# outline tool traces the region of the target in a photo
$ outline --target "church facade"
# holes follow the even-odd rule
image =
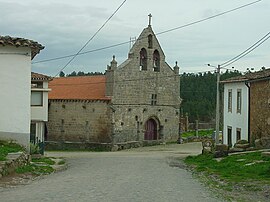
[[[180,85],[179,68],[176,63],[175,67],[171,68],[165,61],[165,55],[152,29],[151,24],[142,31],[142,32],[129,52],[127,60],[118,66],[115,56],[113,58],[104,75],[100,76],[76,77],[72,78],[68,77],[54,79],[50,84],[51,92],[49,96],[49,111],[48,134],[49,140],[82,141],[86,141],[110,142],[115,144],[125,142],[162,141],[175,141],[179,136],[179,118],[180,114],[179,110],[181,102],[180,95]]]

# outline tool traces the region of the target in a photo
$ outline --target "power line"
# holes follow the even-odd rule
[[[259,0],[252,2],[235,8],[209,17],[205,18],[180,26],[167,30],[158,33],[155,35],[159,35],[174,31],[180,29],[196,24],[212,19],[229,13],[243,8],[257,3],[264,0]],[[79,54],[74,54],[58,57],[53,58],[49,59],[42,60],[34,62],[31,63],[34,64],[46,62],[63,59],[79,55],[87,54],[90,53],[107,49],[124,45],[130,43],[130,41],[125,41],[127,42],[124,42],[108,46],[83,52],[77,53]],[[139,39],[137,39],[137,41],[140,40],[145,39],[143,38]]]
[[[155,35],[157,35],[162,34],[173,31],[179,29],[190,26],[196,24],[209,20],[213,18],[215,18],[226,14],[243,8],[257,3],[263,0],[258,0],[253,2],[252,2],[235,8],[218,14],[212,16],[196,21],[189,23],[185,25],[174,28],[161,32]]]
[[[82,47],[76,54],[72,56],[72,57],[60,70],[54,77],[55,77],[69,65],[81,52],[94,38],[102,29],[109,21],[118,11],[124,4],[127,0],[124,0],[120,5],[113,13],[102,25],[94,34]]]
[[[270,38],[270,32],[268,32],[268,33],[255,43],[247,49],[238,55],[231,59],[226,62],[225,62],[222,64],[221,65],[222,68],[226,67],[234,63],[242,58],[248,54],[261,45]]]

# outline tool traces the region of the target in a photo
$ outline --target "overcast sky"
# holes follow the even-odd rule
[[[7,35],[35,40],[46,47],[32,62],[73,54],[77,52],[93,35],[124,0],[50,0],[0,0],[1,5],[0,30],[0,35]],[[205,64],[219,65],[242,52],[270,31],[270,0],[263,0],[253,5],[219,17],[194,25],[163,34],[157,36],[166,56],[166,61],[173,67],[177,60],[181,73],[214,70]],[[169,0],[165,1],[157,0],[127,0],[124,5],[83,51],[87,51],[129,41],[131,37],[138,37],[141,32],[148,24],[148,13],[153,14],[152,27],[155,33],[161,32],[235,8],[255,0]],[[95,71],[104,72],[114,54],[119,65],[127,58],[130,44],[126,44],[117,47],[78,56],[63,72],[70,73],[75,70],[88,72]],[[231,66],[243,71],[248,67],[253,67],[258,71],[262,66],[270,67],[270,39],[257,49]],[[32,71],[54,76],[68,62],[69,58],[60,60],[33,64]]]

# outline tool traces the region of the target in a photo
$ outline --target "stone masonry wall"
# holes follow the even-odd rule
[[[111,135],[111,109],[110,109],[107,101],[96,101],[62,100],[59,101],[55,100],[49,100],[49,110],[48,133],[48,141],[61,141],[84,142],[110,142],[111,138],[110,133]]]
[[[255,139],[266,138],[270,138],[270,82],[269,80],[266,80],[262,81],[252,82],[250,88],[250,92],[251,96],[250,101],[250,123],[251,141],[254,141]]]
[[[112,103],[114,110],[113,116],[114,130],[114,140],[117,142],[136,141],[140,141],[144,140],[145,124],[148,119],[152,118],[157,122],[158,139],[171,140],[175,140],[178,138],[179,128],[179,109],[181,101],[180,96],[180,86],[179,69],[177,65],[172,69],[165,61],[165,56],[158,41],[153,32],[150,26],[144,30],[130,51],[128,59],[116,69],[114,58],[112,65],[108,67],[107,76],[114,76],[114,84]],[[140,62],[140,51],[144,48],[147,53],[147,70],[142,70]],[[160,57],[160,66],[159,71],[154,71],[154,58],[153,53],[158,50]],[[152,95],[156,95],[156,104],[151,103],[153,102]],[[151,47],[149,47],[149,35],[152,35]]]

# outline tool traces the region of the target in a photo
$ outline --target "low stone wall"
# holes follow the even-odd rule
[[[29,155],[28,155],[23,152],[19,152],[15,153],[9,153],[6,158],[8,160],[4,161],[0,161],[0,177],[5,176],[14,172],[15,172],[16,168],[26,165],[29,161]]]
[[[80,150],[99,151],[116,151],[145,146],[151,146],[158,145],[163,143],[164,142],[158,140],[156,141],[142,141],[144,142],[138,141],[134,141],[119,143],[114,144],[110,143],[106,143],[86,142],[66,142],[68,141],[63,142],[51,141],[46,141],[45,144],[45,151],[52,150],[65,150],[69,151],[76,150]]]
[[[184,138],[183,137],[181,142],[185,143],[194,142],[202,142],[206,140],[212,140],[212,138],[208,136],[197,136],[199,137],[195,136],[189,136],[191,137]]]
[[[69,151],[76,150],[80,150],[99,151],[111,151],[112,145],[109,143],[104,143],[86,142],[77,142],[59,141],[45,141],[45,151],[52,150]]]

